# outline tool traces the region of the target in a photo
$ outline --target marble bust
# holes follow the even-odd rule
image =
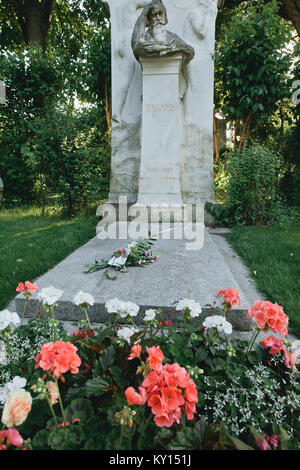
[[[143,9],[135,25],[131,40],[132,49],[136,59],[139,60],[144,57],[160,57],[169,56],[181,53],[183,57],[183,63],[188,63],[194,56],[194,51],[193,47],[184,42],[180,37],[166,29],[166,26],[168,22],[167,12],[162,0],[153,0],[147,5]]]

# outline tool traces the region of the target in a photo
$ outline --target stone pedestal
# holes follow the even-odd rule
[[[169,206],[176,211],[183,206],[180,184],[181,140],[181,107],[179,97],[179,77],[182,61],[181,53],[176,55],[167,57],[143,58],[141,62],[143,73],[142,133],[141,140],[141,157],[139,177],[139,184],[137,202],[133,208],[154,206],[156,211],[168,214]]]

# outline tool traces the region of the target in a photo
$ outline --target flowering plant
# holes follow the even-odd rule
[[[226,301],[222,309],[213,305],[207,317],[198,302],[191,299],[181,299],[167,316],[161,310],[150,308],[146,310],[141,324],[135,323],[141,306],[127,300],[111,299],[104,305],[113,318],[104,325],[94,326],[89,321],[88,310],[94,303],[92,296],[81,291],[74,296],[74,304],[85,312],[85,319],[79,321],[73,333],[66,332],[55,318],[55,304],[43,303],[42,312],[28,323],[12,330],[10,325],[0,331],[3,366],[8,373],[0,390],[0,450],[17,446],[7,436],[12,426],[17,427],[21,437],[17,442],[30,449],[82,449],[86,450],[109,449],[293,449],[299,448],[299,437],[297,429],[297,411],[300,405],[298,393],[298,344],[291,345],[286,336],[277,339],[271,335],[261,341],[245,341],[236,339],[227,315],[234,304]],[[19,351],[33,332],[38,332],[38,326],[48,322],[48,330],[38,334],[38,344],[32,342],[26,349],[27,361],[12,355],[12,345],[18,344]],[[270,305],[266,304],[268,328],[278,329],[278,322],[272,323]],[[276,305],[274,309],[284,325],[284,313]]]

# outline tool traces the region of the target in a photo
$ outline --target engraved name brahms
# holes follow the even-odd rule
[[[174,104],[164,104],[158,105],[150,104],[146,104],[145,106],[146,112],[164,112],[175,111],[176,109],[176,105]]]
[[[148,170],[150,172],[172,172],[173,169],[171,168],[163,168],[155,167],[157,168],[149,167]]]

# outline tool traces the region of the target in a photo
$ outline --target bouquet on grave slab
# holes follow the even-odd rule
[[[113,268],[118,271],[126,272],[128,266],[140,266],[142,267],[148,264],[154,263],[159,257],[159,256],[153,254],[152,249],[151,249],[155,239],[150,238],[146,239],[142,238],[136,241],[131,243],[126,246],[126,248],[122,248],[113,253],[111,259],[107,261],[103,259],[99,263],[96,259],[94,264],[86,265],[85,273],[90,273],[107,268]]]

